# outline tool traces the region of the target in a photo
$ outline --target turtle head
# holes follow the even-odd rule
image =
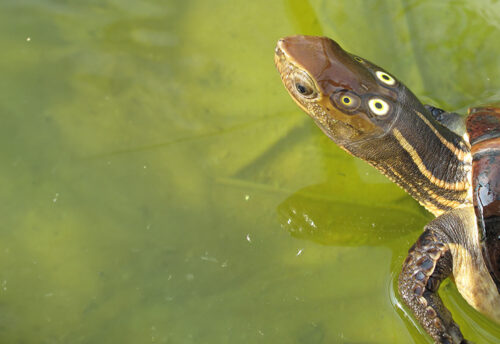
[[[291,36],[279,40],[275,52],[275,62],[285,87],[294,100],[334,142],[344,147],[366,140],[385,136],[391,129],[396,121],[407,98],[416,99],[407,88],[394,77],[379,67],[362,58],[346,52],[334,41],[326,37],[304,36]]]

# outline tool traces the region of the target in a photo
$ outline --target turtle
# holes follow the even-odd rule
[[[396,77],[380,67],[361,57],[343,50],[338,43],[326,37],[296,35],[280,39],[275,49],[274,61],[285,87],[292,98],[315,122],[323,132],[341,148],[350,154],[366,161],[398,185],[435,216],[408,252],[398,279],[397,287],[401,299],[417,321],[436,343],[468,343],[437,292],[443,280],[452,279],[463,298],[480,313],[500,324],[500,103],[471,107],[467,117],[429,105],[425,105]]]

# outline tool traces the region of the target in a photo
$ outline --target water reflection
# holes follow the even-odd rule
[[[382,200],[377,196],[381,186],[374,184],[363,185],[364,191],[364,199],[358,203],[353,203],[343,199],[341,194],[337,194],[335,184],[324,183],[306,187],[291,195],[278,206],[277,211],[281,226],[295,238],[313,241],[323,245],[342,246],[357,246],[361,245],[376,246],[391,246],[392,241],[419,230],[429,216],[418,208],[418,204],[412,207],[403,206],[414,201],[406,197],[400,199]],[[351,190],[356,193],[360,190]]]

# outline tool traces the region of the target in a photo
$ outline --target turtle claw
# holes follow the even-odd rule
[[[440,121],[441,119],[441,115],[446,112],[445,110],[438,108],[428,104],[425,104],[424,106],[432,115],[436,120]]]

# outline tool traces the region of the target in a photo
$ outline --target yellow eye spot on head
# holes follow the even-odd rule
[[[361,100],[359,96],[355,93],[350,91],[339,91],[333,93],[330,97],[330,102],[336,107],[345,112],[350,113],[357,110],[361,104]]]
[[[379,98],[374,98],[369,100],[368,104],[370,109],[375,115],[380,116],[386,115],[389,112],[390,108],[389,104],[385,101]]]
[[[351,98],[351,97],[345,95],[341,97],[341,100],[344,105],[348,106],[352,104],[353,102]]]
[[[353,59],[359,62],[363,62],[365,61],[361,58],[357,56],[353,56]]]
[[[377,78],[384,83],[390,86],[392,86],[396,84],[396,80],[393,77],[386,73],[381,71],[377,71],[376,74]]]

